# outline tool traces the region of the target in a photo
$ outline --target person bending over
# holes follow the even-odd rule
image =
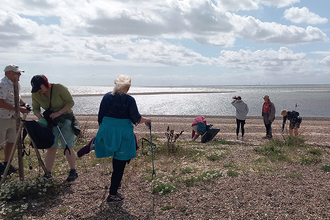
[[[300,126],[302,119],[299,115],[299,112],[293,111],[288,111],[284,109],[281,112],[282,117],[283,115],[282,133],[284,131],[285,123],[286,125],[286,120],[288,120],[290,121],[289,128],[289,135],[292,136],[294,132],[295,137],[298,137],[298,130],[300,127]]]
[[[206,124],[206,120],[205,117],[201,116],[197,116],[194,120],[192,124],[192,141],[194,141],[200,136],[198,135],[202,135],[203,133],[199,131],[198,130],[198,122],[201,122]]]
[[[54,137],[55,135],[54,144],[47,150],[45,160],[45,165],[48,172],[44,177],[51,177],[51,173],[55,160],[57,150],[59,146],[59,137],[61,140],[62,149],[66,148],[66,142],[69,150],[65,150],[65,155],[70,167],[70,172],[67,181],[73,181],[79,176],[75,168],[76,164],[76,154],[73,148],[75,144],[75,134],[72,128],[71,124],[73,117],[72,107],[74,106],[74,101],[68,89],[61,84],[50,84],[46,76],[44,75],[35,75],[31,80],[32,105],[34,114],[40,119],[48,120],[48,125],[52,126]],[[41,114],[41,108],[46,109],[50,109],[52,113],[49,115]],[[61,130],[62,135],[59,134]]]

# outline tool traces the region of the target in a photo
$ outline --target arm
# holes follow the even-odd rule
[[[58,111],[51,114],[50,115],[51,118],[54,119],[58,117],[64,113],[70,110],[71,108],[71,107],[67,105],[66,104],[63,108]]]
[[[107,110],[106,105],[107,107],[106,101],[107,103],[107,98],[108,94],[105,94],[102,99],[100,105],[98,115],[98,124],[100,125],[102,123],[103,117],[104,117],[106,113],[106,108]]]
[[[287,116],[283,116],[282,130],[283,133],[284,129],[286,122]]]
[[[69,91],[66,87],[60,84],[53,85],[53,86],[59,91],[59,95],[64,102],[64,106],[60,109],[50,115],[51,118],[54,119],[58,117],[63,114],[67,113],[74,105],[74,102],[72,96]]]
[[[5,99],[0,99],[0,108],[3,108],[9,110],[15,110],[15,105],[14,105],[7,103]],[[25,106],[20,106],[20,112],[24,114],[30,113],[29,112],[28,108],[27,110]]]
[[[270,109],[269,121],[272,122],[275,120],[275,114],[276,112],[275,105],[272,103],[271,102]]]

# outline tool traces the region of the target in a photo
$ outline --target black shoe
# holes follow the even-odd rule
[[[115,202],[119,202],[123,200],[124,200],[125,196],[122,195],[118,193],[114,196],[112,196],[108,195],[107,199],[107,203]]]
[[[70,170],[69,177],[68,175],[67,181],[69,182],[74,181],[78,176],[78,172],[77,174],[76,170]]]
[[[9,175],[13,173],[17,173],[18,169],[17,171],[17,168],[16,168],[11,165],[9,166],[11,167],[9,167],[7,175]],[[7,162],[2,163],[4,164],[1,163],[0,171],[2,171],[1,174],[1,176],[4,172],[7,165]],[[3,168],[3,172],[2,170]]]
[[[0,176],[2,176],[5,170],[5,167],[3,163],[0,163]]]
[[[48,171],[48,172],[44,174],[43,178],[48,178],[46,179],[52,178],[52,173]]]

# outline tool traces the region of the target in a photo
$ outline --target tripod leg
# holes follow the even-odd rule
[[[44,170],[45,174],[47,174],[47,170],[43,161],[40,155],[40,153],[37,148],[33,140],[32,141],[32,137],[31,139],[32,143],[32,145],[36,153],[37,158],[39,162],[39,164],[42,168]],[[27,131],[27,134],[31,137],[30,135],[27,128],[24,126],[26,131]]]

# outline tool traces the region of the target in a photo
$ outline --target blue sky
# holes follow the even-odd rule
[[[22,86],[28,86],[33,75],[45,74],[51,82],[67,85],[112,85],[115,78],[121,73],[131,76],[133,85],[146,86],[216,85],[321,84],[329,84],[330,78],[329,12],[330,0],[166,0],[162,1],[138,0],[61,0],[3,0],[0,12],[0,63],[4,68],[7,64],[14,63],[27,72],[21,78]]]

